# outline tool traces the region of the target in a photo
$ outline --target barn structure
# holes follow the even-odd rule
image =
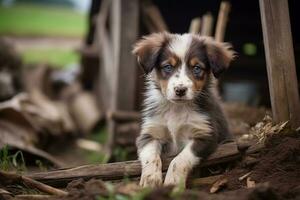
[[[89,17],[89,31],[86,38],[85,45],[80,51],[82,56],[82,82],[86,89],[94,91],[97,95],[100,108],[106,113],[110,135],[110,142],[106,145],[110,150],[115,141],[114,137],[121,122],[139,118],[139,116],[135,111],[141,110],[141,105],[143,89],[143,72],[138,68],[135,60],[131,53],[132,45],[140,36],[154,32],[167,31],[180,33],[191,32],[214,37],[220,41],[231,42],[238,53],[238,58],[233,64],[226,76],[220,79],[220,89],[226,101],[239,101],[253,105],[271,105],[275,122],[290,120],[294,126],[300,126],[300,119],[299,90],[296,71],[296,63],[299,63],[299,58],[295,62],[294,47],[297,56],[300,52],[300,31],[296,24],[297,13],[296,8],[299,2],[295,1],[281,0],[240,1],[234,0],[226,2],[217,0],[209,1],[188,1],[170,0],[165,1],[151,0],[93,0]]]

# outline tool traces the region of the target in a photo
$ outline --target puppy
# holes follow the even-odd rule
[[[219,143],[232,137],[228,130],[228,126],[215,91],[214,78],[219,76],[229,65],[234,56],[234,53],[229,44],[217,42],[210,38],[192,34],[185,34],[155,33],[145,37],[136,43],[133,52],[146,74],[146,95],[144,103],[142,129],[140,135],[136,141],[139,157],[142,167],[142,173],[140,183],[141,186],[158,186],[163,183],[162,174],[162,167],[161,156],[175,156],[170,164],[164,181],[164,185],[176,185],[180,183],[185,184],[188,174],[193,168],[214,151]]]

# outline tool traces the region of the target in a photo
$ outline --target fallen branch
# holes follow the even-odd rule
[[[134,161],[118,162],[114,163],[93,165],[87,165],[73,168],[69,168],[47,172],[36,173],[28,175],[30,178],[52,185],[57,185],[61,186],[65,185],[69,182],[77,179],[82,178],[86,180],[93,178],[98,178],[104,180],[113,180],[122,179],[126,177],[130,178],[140,176],[141,172],[141,166],[139,160]],[[236,143],[233,142],[221,145],[220,145],[218,149],[210,156],[198,166],[199,168],[227,162],[236,160],[240,158],[242,154],[238,151]],[[172,158],[168,158],[163,160],[163,171],[166,171]],[[254,150],[258,150],[257,148]]]
[[[12,173],[11,173],[0,171],[0,182],[3,184],[21,183],[30,187],[33,188],[40,190],[40,191],[48,194],[55,195],[64,196],[68,194],[68,193],[62,190],[49,186],[45,184],[32,179],[25,176],[19,175]]]
[[[207,185],[211,185],[215,183],[215,182],[223,177],[223,175],[214,175],[216,176],[211,176],[200,178],[196,178],[192,180],[191,179],[189,183],[188,181],[188,186],[192,187],[193,188],[202,187]]]

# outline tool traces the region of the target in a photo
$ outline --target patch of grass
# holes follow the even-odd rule
[[[24,157],[22,151],[17,151],[16,153],[12,154],[9,153],[9,151],[8,146],[4,146],[1,150],[0,148],[0,170],[6,171],[11,170],[15,170],[18,172],[26,171],[26,165]]]
[[[95,132],[90,135],[90,139],[98,142],[102,144],[105,144],[107,142],[108,136],[108,131],[106,127],[102,127],[98,129]]]
[[[103,152],[104,153],[98,152],[88,151],[84,151],[84,155],[85,155],[89,163],[93,164],[106,163],[107,163],[109,159],[107,155]],[[104,127],[97,129],[95,132],[90,135],[88,139],[101,143],[103,146],[107,141],[108,133],[106,127]]]
[[[8,147],[6,146],[4,147],[0,150],[0,169],[4,171],[8,171],[10,167],[10,163],[8,153]]]
[[[118,147],[119,146],[115,147],[113,151],[113,155],[116,161],[118,162],[127,161],[128,159],[128,150],[126,148]]]
[[[44,49],[29,49],[21,53],[21,55],[22,59],[25,64],[40,63],[47,63],[51,65],[60,67],[64,67],[69,64],[75,63],[79,63],[80,59],[80,58],[79,54],[72,50],[67,50],[56,48],[48,48]]]
[[[39,160],[35,160],[35,163],[38,167],[40,171],[44,171],[44,172],[48,171],[48,168],[46,164],[44,163],[42,162],[44,161]]]
[[[24,36],[54,36],[77,37],[82,37],[85,33],[87,25],[86,22],[85,15],[79,13],[71,9],[60,7],[25,4],[20,4],[10,7],[0,7],[0,34]]]
[[[109,158],[108,157],[106,154],[100,152],[84,151],[84,153],[86,156],[86,158],[90,164],[102,164],[107,163]]]

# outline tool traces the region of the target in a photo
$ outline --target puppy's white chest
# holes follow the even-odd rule
[[[182,129],[183,125],[185,125],[189,123],[189,119],[191,114],[191,111],[188,109],[184,107],[171,107],[169,111],[165,113],[164,118],[171,137],[176,148],[179,148],[186,143],[188,138],[188,134],[183,132],[185,131],[183,130]]]
[[[166,122],[167,127],[171,134],[176,137],[178,131],[182,125],[187,123],[188,121],[189,115],[187,111],[183,109],[179,109],[173,108],[175,109],[170,109],[165,115],[164,117]]]

